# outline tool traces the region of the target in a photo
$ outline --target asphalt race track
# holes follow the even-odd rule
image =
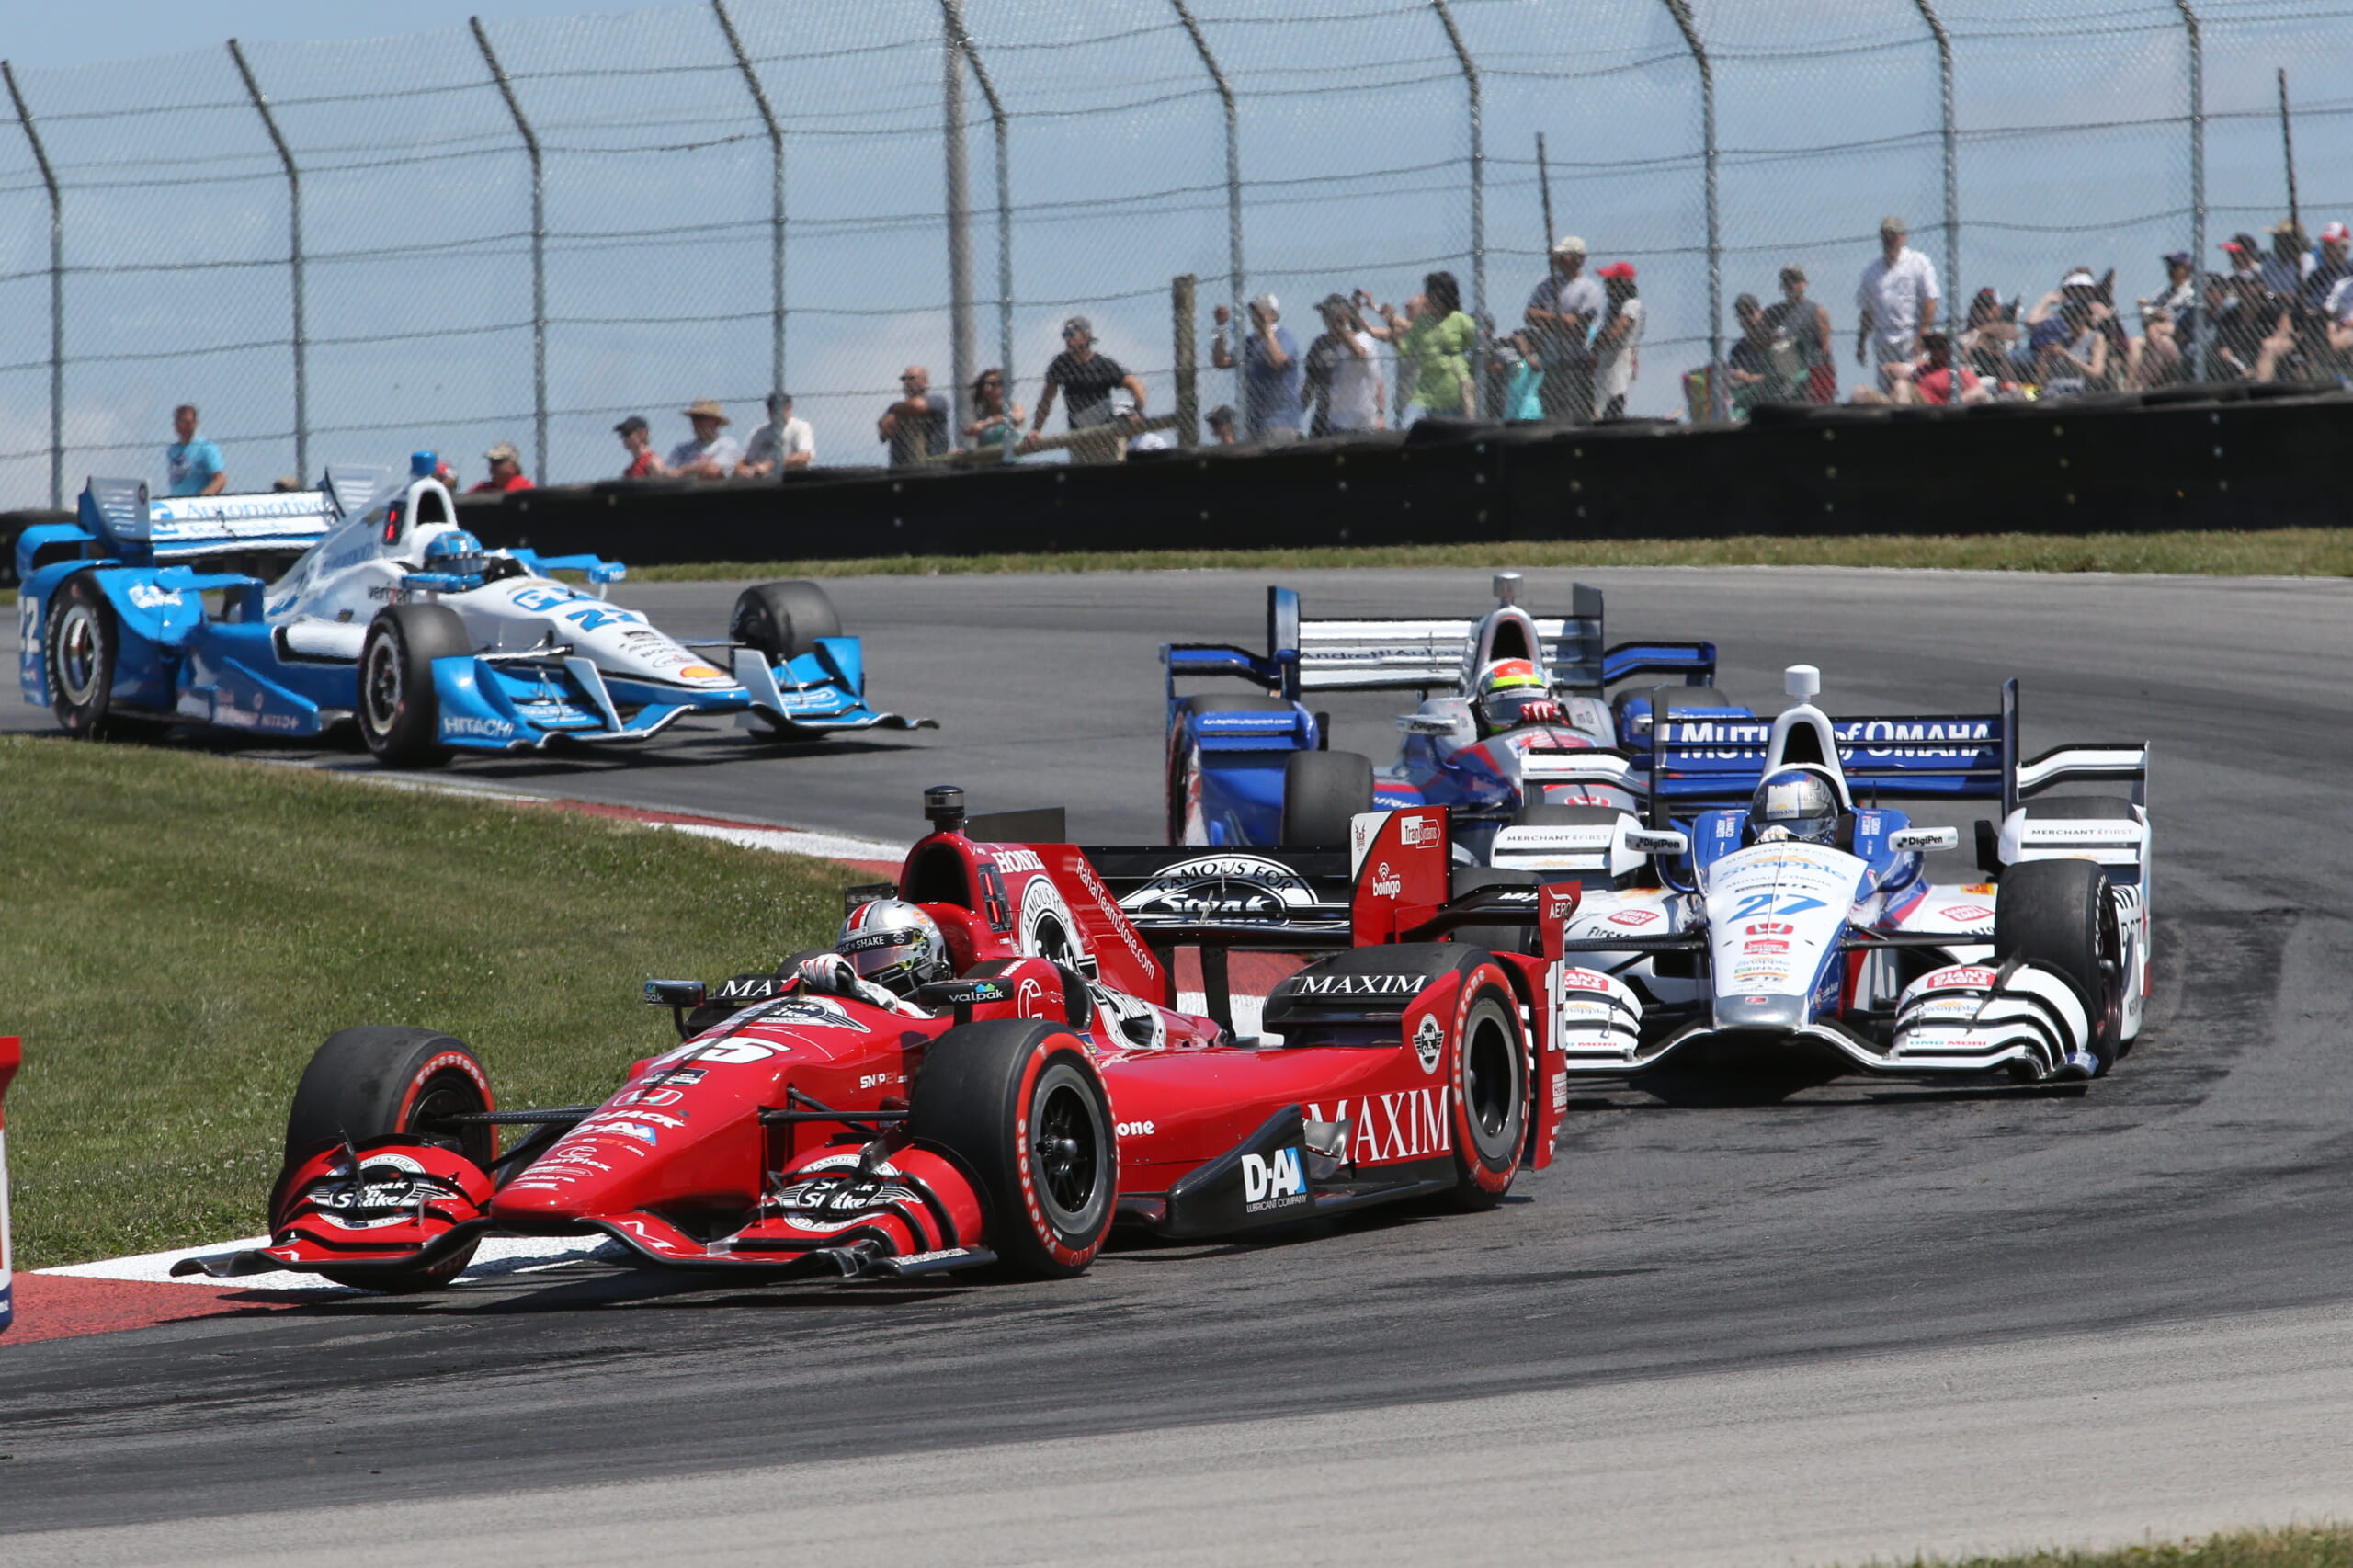
[[[2353,1241],[2344,1221],[2353,1129],[2342,889],[2353,883],[2342,779],[2353,775],[2353,584],[1790,571],[1585,573],[1609,591],[1610,634],[1714,637],[1730,689],[1773,708],[1784,663],[1819,664],[1829,710],[1985,710],[2002,676],[2022,677],[2029,755],[2064,738],[2154,740],[2158,983],[2149,1033],[2112,1077],[2084,1089],[1924,1088],[1848,1080],[1785,1095],[1721,1086],[1581,1094],[1555,1164],[1490,1215],[1394,1214],[1224,1246],[1126,1245],[1074,1284],[972,1288],[743,1288],[591,1267],[503,1278],[426,1301],[363,1300],[0,1351],[0,1561],[574,1563],[660,1558],[689,1540],[712,1562],[1810,1562],[2353,1515]],[[1262,639],[1261,576],[1203,574],[852,580],[833,587],[848,630],[864,633],[878,704],[940,717],[942,731],[786,754],[712,725],[612,760],[466,763],[460,774],[524,789],[908,840],[923,784],[961,782],[977,809],[1067,803],[1082,840],[1150,842],[1160,824],[1159,641]],[[1309,613],[1479,611],[1483,572],[1299,574]],[[631,585],[617,596],[683,634],[716,634],[731,588]],[[1336,703],[1342,745],[1386,753],[1388,699]],[[1570,574],[1538,573],[1524,598],[1541,612]],[[350,753],[275,753],[358,768]]]

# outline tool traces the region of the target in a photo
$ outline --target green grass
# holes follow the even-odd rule
[[[2330,1524],[2236,1532],[2095,1551],[2048,1550],[2025,1554],[1961,1560],[1915,1558],[1898,1568],[2353,1568],[2353,1528]]]
[[[2281,529],[2254,532],[2182,532],[2152,534],[1793,537],[1751,536],[1719,540],[1513,542],[1267,551],[1142,551],[698,563],[631,567],[633,579],[654,582],[875,575],[978,574],[1209,569],[1274,571],[1352,567],[1828,566],[2046,572],[2314,576],[2353,576],[2353,530]]]
[[[6,1104],[17,1265],[34,1267],[257,1233],[294,1084],[320,1040],[352,1023],[410,1023],[447,1028],[476,1047],[503,1104],[546,1105],[601,1100],[631,1061],[676,1042],[668,1017],[636,1000],[647,974],[715,977],[763,965],[830,938],[848,869],[572,813],[358,784],[305,771],[46,737],[0,736],[0,793],[10,814],[9,940],[0,947],[0,1032],[22,1035],[26,1061]]]

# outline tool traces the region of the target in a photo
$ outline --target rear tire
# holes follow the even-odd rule
[[[1458,1181],[1450,1199],[1457,1208],[1475,1211],[1495,1208],[1510,1190],[1527,1142],[1529,1071],[1516,1002],[1491,965],[1485,965],[1483,977],[1466,959],[1466,980],[1476,986],[1453,1056],[1455,1154]]]
[[[495,1129],[481,1124],[454,1132],[423,1131],[424,1124],[441,1116],[494,1109],[487,1074],[466,1042],[438,1030],[402,1026],[365,1026],[339,1030],[319,1046],[298,1085],[289,1117],[279,1187],[301,1163],[325,1148],[391,1135],[409,1136],[459,1153],[488,1172],[495,1155]],[[359,1289],[397,1293],[442,1288],[464,1269],[476,1249],[470,1245],[434,1265],[404,1275],[322,1273],[326,1278]],[[282,1190],[273,1195],[272,1218],[275,1222]]]
[[[1173,846],[1184,845],[1194,797],[1199,785],[1192,748],[1185,743],[1188,719],[1205,712],[1291,712],[1294,705],[1282,699],[1260,692],[1221,696],[1196,695],[1180,700],[1172,718],[1168,740],[1169,752],[1166,773],[1167,843]]]
[[[1286,757],[1280,839],[1284,846],[1341,846],[1348,844],[1353,816],[1375,809],[1371,762],[1361,755],[1345,752],[1299,752]]]
[[[989,1244],[1011,1270],[1035,1278],[1070,1278],[1085,1271],[1101,1247],[1113,1218],[1117,1182],[1117,1153],[1108,1096],[1087,1052],[1067,1026],[1032,1020],[990,1020],[952,1029],[929,1045],[910,1090],[909,1129],[914,1137],[954,1157],[972,1176],[986,1210]]]
[[[395,604],[379,612],[369,626],[360,655],[356,709],[358,725],[369,749],[381,762],[392,767],[433,767],[448,761],[450,749],[440,744],[433,663],[437,658],[472,654],[473,642],[458,613],[438,604]]]
[[[109,712],[119,643],[118,618],[93,577],[85,572],[67,578],[51,597],[43,631],[43,652],[53,711],[62,730],[72,738],[102,739],[109,731]]]
[[[1995,908],[1995,948],[2000,960],[2020,958],[2060,972],[2074,983],[2092,1028],[2086,1048],[2098,1062],[2095,1075],[2106,1074],[2119,1055],[2125,980],[2120,930],[2105,870],[2091,861],[2063,859],[2029,861],[2009,867],[2002,881]]]
[[[772,665],[813,651],[817,639],[842,635],[839,614],[820,585],[809,580],[788,580],[753,585],[739,596],[731,617],[730,634],[736,642],[758,649]]]

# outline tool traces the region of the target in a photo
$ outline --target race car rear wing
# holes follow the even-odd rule
[[[1231,676],[1290,700],[1300,700],[1303,693],[1337,690],[1422,690],[1461,683],[1483,618],[1304,619],[1297,591],[1270,585],[1267,597],[1267,653],[1261,655],[1232,644],[1166,644],[1161,650],[1172,710],[1179,676]],[[1595,689],[1642,674],[1680,675],[1695,685],[1712,679],[1716,652],[1711,642],[1643,642],[1605,649],[1603,597],[1599,589],[1574,584],[1569,617],[1530,617],[1555,685]]]
[[[2146,805],[2148,747],[2143,743],[2074,744],[2027,760],[2019,759],[2019,687],[2015,677],[2004,683],[1999,711],[1989,714],[1875,716],[1832,720],[1840,768],[1857,798],[1999,799],[2005,817],[2019,803],[2064,782],[2103,782],[2126,786],[2135,804]],[[1772,720],[1733,717],[1679,719],[1670,699],[1668,722],[1652,726],[1649,755],[1635,752],[1637,765],[1647,764],[1654,823],[1664,821],[1660,808],[1666,803],[1745,804],[1762,779]]]
[[[335,496],[325,490],[202,496],[151,497],[143,481],[90,479],[79,500],[78,528],[117,558],[134,562],[165,563],[231,552],[306,549],[341,519]]]

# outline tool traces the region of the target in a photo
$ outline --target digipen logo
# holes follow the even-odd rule
[[[1402,892],[1402,880],[1392,870],[1388,862],[1379,863],[1370,888],[1375,897],[1396,897]]]
[[[1245,1153],[1242,1162],[1246,1214],[1307,1204],[1308,1199],[1301,1149],[1294,1147],[1278,1150],[1267,1157]]]

